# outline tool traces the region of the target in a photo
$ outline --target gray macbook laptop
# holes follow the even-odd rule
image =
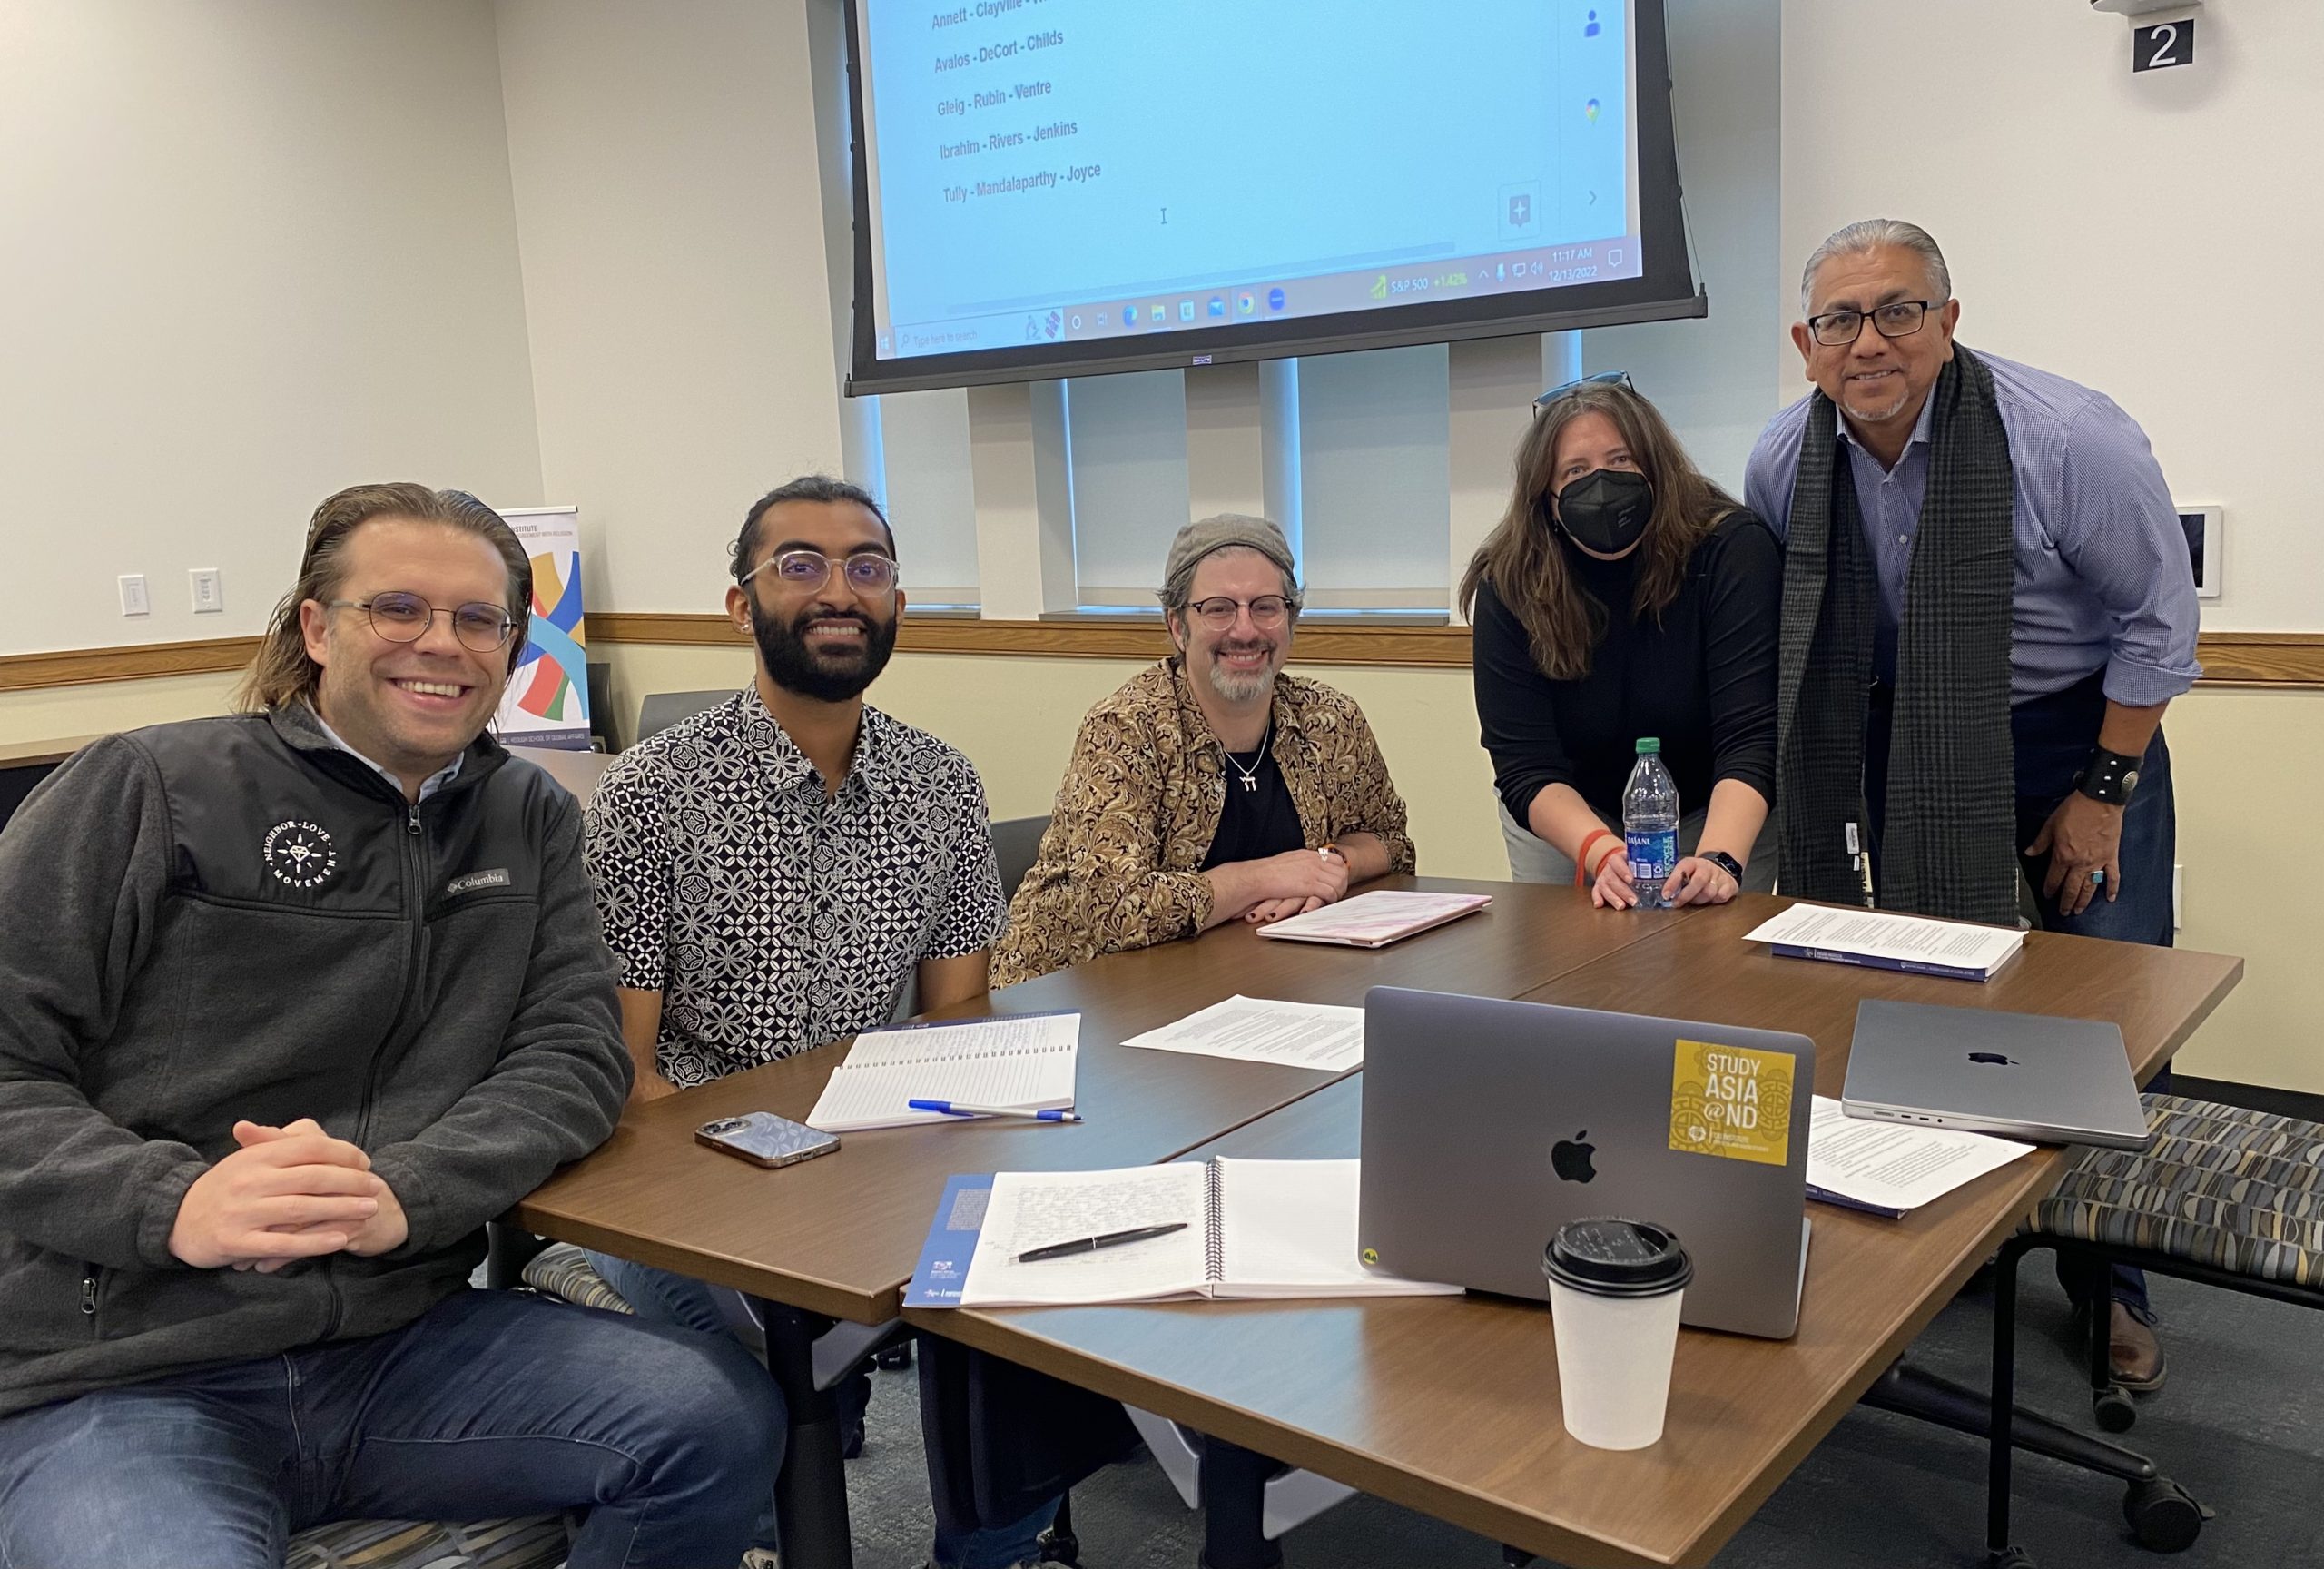
[[[2120,1031],[2111,1022],[1867,999],[1860,1003],[1843,1092],[1843,1109],[1852,1116],[1999,1134],[2041,1141],[2144,1150],[2152,1140]]]
[[[1807,1241],[1804,1188],[1814,1069],[1814,1043],[1801,1035],[1381,986],[1366,993],[1359,1244],[1367,1260],[1405,1276],[1512,1296],[1546,1299],[1541,1252],[1559,1226],[1577,1219],[1620,1215],[1675,1230],[1696,1265],[1681,1309],[1687,1325],[1782,1338],[1797,1331]]]

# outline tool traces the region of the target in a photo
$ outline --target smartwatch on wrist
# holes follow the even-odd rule
[[[2076,787],[2080,793],[2100,803],[2118,806],[2126,805],[2138,783],[2140,758],[2100,748],[2094,749],[2091,763],[2076,779]]]
[[[1709,862],[1724,871],[1739,884],[1743,874],[1743,866],[1734,856],[1722,851],[1710,850],[1698,852],[1699,858]]]

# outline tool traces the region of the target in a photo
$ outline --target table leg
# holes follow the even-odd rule
[[[1280,1464],[1263,1456],[1207,1436],[1204,1441],[1200,1464],[1201,1493],[1205,1519],[1201,1569],[1277,1569],[1284,1560],[1280,1547],[1265,1539],[1263,1531],[1264,1490],[1266,1481],[1280,1469]]]
[[[756,1303],[765,1328],[768,1366],[784,1398],[788,1432],[783,1461],[773,1481],[782,1560],[785,1569],[852,1569],[852,1544],[838,1417],[832,1395],[815,1386],[812,1350],[815,1338],[831,1326],[830,1319],[780,1304],[761,1300]]]

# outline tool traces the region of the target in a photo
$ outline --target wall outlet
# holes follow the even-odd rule
[[[192,609],[196,614],[222,612],[223,608],[222,576],[218,567],[191,568],[189,574],[192,590]]]
[[[2172,869],[2171,886],[2172,924],[2174,932],[2183,928],[2183,896],[2182,866],[2174,863]]]
[[[145,577],[142,574],[123,574],[117,579],[122,616],[127,617],[142,617],[149,614],[151,607]]]

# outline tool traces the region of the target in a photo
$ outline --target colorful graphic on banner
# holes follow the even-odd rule
[[[507,744],[587,749],[590,731],[585,624],[576,508],[520,509],[502,514],[531,557],[534,587],[527,645],[502,699],[497,723],[498,736]]]

